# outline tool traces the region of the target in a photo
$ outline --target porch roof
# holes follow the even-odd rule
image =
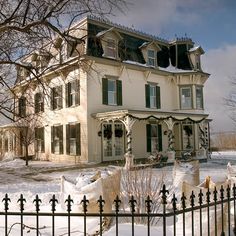
[[[211,120],[206,118],[210,115],[206,114],[181,112],[176,111],[172,112],[168,111],[154,111],[134,110],[113,110],[115,111],[110,111],[95,113],[92,114],[92,117],[98,120],[102,121],[121,120],[128,116],[129,116],[137,120],[167,120],[171,118],[175,121],[184,121],[188,120],[193,122],[195,123],[199,123],[204,120],[212,121]]]

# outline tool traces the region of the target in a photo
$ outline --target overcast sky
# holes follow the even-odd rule
[[[233,88],[230,82],[234,76],[236,81],[236,0],[130,0],[131,4],[125,15],[119,14],[111,20],[136,29],[170,40],[176,37],[181,37],[186,35],[191,38],[197,45],[201,45],[205,51],[205,55],[202,58],[202,66],[206,72],[212,74],[205,85],[204,91],[206,112],[208,112],[213,120],[211,127],[214,132],[221,131],[227,131],[236,130],[236,126],[229,117],[230,113],[229,109],[225,104],[224,98],[228,97]]]

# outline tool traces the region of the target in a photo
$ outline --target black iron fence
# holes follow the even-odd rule
[[[58,235],[55,221],[57,217],[66,217],[66,232],[60,235],[79,235],[75,232],[80,232],[80,235],[89,235],[87,229],[87,220],[91,217],[97,218],[99,222],[99,229],[94,235],[104,235],[104,218],[110,218],[115,229],[114,235],[119,236],[120,219],[124,218],[129,219],[130,225],[130,231],[128,235],[141,235],[135,230],[136,224],[136,219],[139,218],[145,219],[145,230],[147,236],[152,235],[152,219],[157,219],[159,230],[161,226],[161,232],[163,236],[170,235],[190,235],[194,236],[199,235],[222,235],[235,235],[236,217],[236,187],[234,183],[233,187],[228,186],[224,187],[223,185],[217,188],[201,190],[197,193],[192,192],[187,196],[184,192],[178,201],[174,193],[171,197],[164,184],[160,192],[160,207],[158,212],[154,212],[152,208],[154,201],[148,196],[144,200],[145,208],[145,212],[139,211],[137,202],[132,195],[128,201],[129,207],[129,211],[125,211],[121,208],[122,200],[117,196],[113,203],[112,212],[104,212],[105,201],[101,196],[97,201],[97,212],[92,213],[87,210],[90,203],[85,195],[81,202],[82,212],[78,213],[73,212],[72,208],[74,201],[69,194],[65,202],[66,208],[66,212],[57,212],[58,199],[53,195],[49,202],[51,208],[51,212],[44,212],[40,210],[42,201],[37,194],[33,202],[36,210],[29,212],[25,210],[26,199],[21,194],[18,200],[19,206],[19,211],[10,212],[9,208],[11,201],[7,193],[2,201],[4,205],[4,210],[0,212],[0,217],[6,218],[1,223],[4,227],[4,236],[11,235],[11,231],[15,224],[20,225],[18,235],[25,235],[25,228],[27,227],[33,231],[35,235],[43,235],[41,232],[40,219],[45,216],[49,217],[50,235]],[[71,222],[72,218],[80,218],[83,222],[83,228],[76,231],[71,231]],[[25,217],[34,217],[34,226],[27,226],[24,222]],[[9,219],[13,216],[19,216],[19,222],[9,225]],[[181,228],[181,232],[177,232],[177,228]]]

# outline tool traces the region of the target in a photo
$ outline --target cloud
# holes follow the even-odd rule
[[[236,45],[226,45],[225,47],[210,50],[203,56],[202,61],[203,70],[211,74],[211,75],[205,85],[204,91],[205,99],[205,107],[211,118],[213,118],[213,121],[211,125],[214,131],[228,131],[235,130],[235,125],[231,119],[229,118],[230,114],[230,109],[226,106],[225,98],[229,97],[231,92],[236,88],[232,87],[232,79],[236,80],[236,69],[235,65],[236,57]]]

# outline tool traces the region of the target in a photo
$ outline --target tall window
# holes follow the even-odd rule
[[[57,126],[52,126],[51,129],[51,152],[57,154],[63,154],[63,125],[59,125]]]
[[[45,147],[44,132],[44,127],[39,127],[41,128],[35,128],[35,151],[38,152],[43,152],[45,151]]]
[[[160,109],[161,107],[161,102],[160,87],[156,85],[152,84],[147,84],[145,85],[146,101],[146,107],[151,108],[155,108]]]
[[[35,102],[35,113],[44,112],[44,101],[43,94],[41,93],[36,93],[34,98]]]
[[[68,107],[75,106],[79,104],[79,82],[78,80],[74,80],[72,81],[67,83],[66,86],[66,106]]]
[[[156,60],[155,51],[153,50],[149,50],[151,49],[147,50],[147,60],[148,58],[147,63],[148,65],[154,67],[156,66]]]
[[[149,152],[154,153],[158,151],[162,151],[162,126],[157,124],[147,124],[146,127],[147,146],[147,152]]]
[[[54,110],[61,109],[62,107],[62,86],[58,86],[51,89],[51,109]]]
[[[67,124],[66,127],[66,140],[67,138],[66,146],[66,150],[68,155],[80,155],[81,151],[80,150],[80,124],[78,123],[74,124]]]
[[[196,86],[196,108],[199,109],[203,109],[203,87],[201,86]]]
[[[180,89],[181,109],[192,109],[192,93],[191,86],[185,86],[187,87],[183,86],[185,87],[180,87]]]
[[[122,81],[114,79],[111,79],[103,78],[103,85],[102,83],[103,89],[103,104],[108,105],[118,105],[118,106],[122,105]]]
[[[107,57],[116,58],[117,56],[116,41],[114,39],[108,38],[109,39],[105,39],[107,40],[106,49],[106,53],[105,53]]]
[[[22,97],[19,98],[18,103],[18,110],[19,108],[18,113],[20,117],[25,117],[26,115],[26,98],[22,96]]]

